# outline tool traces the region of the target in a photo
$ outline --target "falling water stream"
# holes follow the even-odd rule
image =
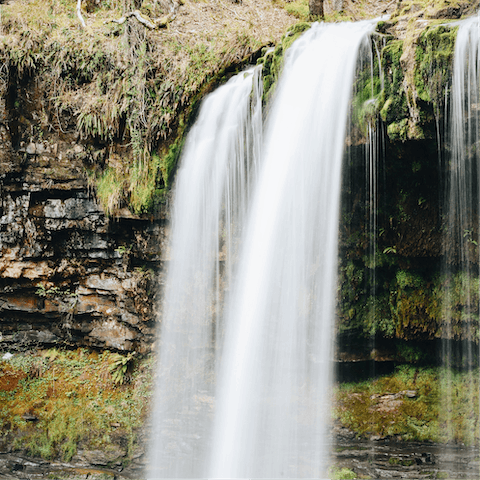
[[[221,311],[225,292],[233,267],[237,239],[241,236],[241,228],[246,213],[249,193],[255,174],[262,134],[261,91],[260,72],[258,68],[236,76],[204,100],[197,121],[188,136],[178,173],[172,222],[170,262],[167,273],[163,314],[161,321],[160,346],[153,418],[154,429],[150,450],[151,477],[196,477],[205,471],[211,425],[218,337],[222,336]]]
[[[451,147],[449,169],[447,201],[447,229],[445,237],[445,266],[446,290],[443,315],[444,325],[442,358],[447,369],[443,379],[444,387],[447,392],[451,391],[452,377],[451,368],[461,369],[468,372],[472,379],[465,387],[470,398],[469,406],[475,410],[474,399],[479,396],[474,387],[473,375],[479,375],[474,369],[478,366],[479,351],[474,339],[478,338],[479,290],[478,284],[479,272],[479,219],[480,165],[480,110],[480,30],[479,17],[473,17],[460,23],[455,45],[453,77],[451,94],[449,139]],[[445,427],[447,431],[447,437],[451,439],[455,437],[455,430],[474,433],[468,424],[469,419],[479,416],[476,410],[462,416],[461,424],[452,420],[452,406],[450,402],[450,395],[446,395],[443,406]]]
[[[375,21],[337,24],[315,24],[286,52],[284,69],[269,113],[256,181],[255,176],[262,126],[259,122],[260,94],[258,87],[250,97],[251,85],[259,85],[252,72],[235,77],[205,100],[198,119],[188,138],[177,181],[173,222],[171,261],[167,281],[160,339],[160,350],[149,477],[280,478],[308,478],[325,476],[329,450],[331,368],[336,285],[338,225],[342,163],[347,121],[358,54],[362,44],[368,43]]]
[[[232,299],[227,311],[225,347],[217,391],[217,401],[210,477],[317,477],[324,475],[330,407],[328,390],[330,386],[337,259],[338,222],[342,161],[349,104],[359,47],[373,28],[375,23],[363,22],[355,24],[316,24],[292,45],[286,56],[284,70],[270,114],[260,175],[240,256],[240,265]]]

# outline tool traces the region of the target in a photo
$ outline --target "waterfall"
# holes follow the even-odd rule
[[[359,48],[374,28],[373,21],[353,24],[316,24],[291,46],[286,56],[284,71],[270,112],[260,174],[239,259],[239,269],[226,315],[225,344],[218,384],[210,477],[317,477],[325,474],[330,410],[330,391],[334,312],[336,298],[337,239],[342,160],[350,98]]]
[[[165,284],[163,315],[161,321],[160,340],[153,419],[153,429],[149,455],[149,477],[199,477],[205,470],[214,403],[214,384],[218,337],[222,336],[221,312],[226,286],[232,273],[237,240],[241,235],[241,229],[247,209],[249,193],[255,174],[262,134],[261,91],[260,68],[236,75],[203,101],[197,120],[188,136],[182,157],[176,183],[171,239],[170,263]]]
[[[468,370],[472,379],[466,387],[472,400],[469,406],[473,409],[474,387],[473,368],[478,366],[478,347],[474,344],[478,336],[479,308],[479,219],[480,143],[479,130],[480,80],[479,17],[474,17],[460,23],[455,46],[453,76],[450,112],[450,157],[447,200],[447,226],[445,238],[445,298],[443,308],[443,338],[442,357],[447,368],[442,379],[444,395],[443,402],[445,434],[447,440],[455,439],[455,430],[471,431],[467,424],[478,412],[465,412],[461,419],[454,421],[451,400],[452,368]]]
[[[284,69],[268,116],[265,142],[260,146],[263,131],[258,70],[236,76],[204,100],[197,121],[188,136],[177,180],[171,238],[171,259],[166,280],[164,308],[161,324],[151,447],[149,478],[226,477],[285,477],[310,478],[325,475],[329,452],[330,406],[336,286],[338,226],[342,167],[347,121],[359,52],[369,41],[375,22],[361,22],[353,24],[315,24],[286,51]]]

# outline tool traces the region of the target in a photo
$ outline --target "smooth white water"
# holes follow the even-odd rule
[[[250,187],[254,177],[262,135],[261,88],[259,68],[238,75],[210,95],[203,101],[197,121],[188,136],[177,177],[172,225],[170,260],[165,285],[163,316],[161,320],[160,343],[153,417],[153,432],[150,445],[148,474],[150,478],[183,477],[197,477],[205,474],[210,443],[211,423],[214,406],[214,385],[218,340],[222,335],[221,311],[224,298],[224,283],[228,284],[232,273],[237,239],[240,235],[247,208]]]
[[[473,400],[478,393],[474,391],[473,375],[479,375],[473,369],[478,366],[478,345],[474,347],[474,340],[478,334],[479,288],[478,289],[479,237],[480,145],[480,20],[478,16],[460,22],[455,45],[453,79],[452,83],[449,120],[450,125],[449,136],[451,149],[449,160],[447,206],[447,231],[445,237],[445,299],[443,307],[444,338],[455,339],[455,343],[444,339],[442,357],[446,367],[462,368],[470,373],[472,380],[465,385],[472,400],[470,407],[474,408]],[[465,425],[453,420],[450,394],[443,401],[444,423],[448,438],[453,439],[456,431],[463,431],[464,436],[474,435],[469,423],[469,417],[478,416],[478,411],[462,417]],[[452,381],[452,371],[447,369],[442,379],[444,388],[450,393]],[[473,443],[475,438],[468,439]]]
[[[325,474],[330,416],[331,368],[336,285],[338,223],[342,160],[349,103],[359,47],[374,27],[373,21],[352,24],[316,24],[287,51],[284,70],[270,114],[260,176],[257,186],[239,261],[239,269],[226,317],[226,332],[220,376],[218,382],[214,432],[209,476],[219,478],[245,477],[278,478],[320,477]]]

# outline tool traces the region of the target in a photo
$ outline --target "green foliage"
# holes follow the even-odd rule
[[[386,337],[402,339],[437,338],[470,339],[478,343],[479,293],[480,283],[478,277],[464,273],[456,273],[447,281],[447,277],[437,277],[431,278],[423,272],[409,269],[400,269],[396,263],[387,262],[386,258],[396,258],[390,254],[376,252],[377,261],[371,267],[375,266],[375,275],[367,260],[349,260],[339,271],[340,298],[339,302],[340,330],[347,330],[353,328],[362,330],[365,336],[380,335]],[[419,361],[412,352],[403,351],[400,356],[408,361]]]
[[[107,119],[98,112],[87,112],[83,111],[78,114],[77,125],[78,129],[84,138],[92,137],[96,138],[97,137],[103,140],[112,140],[112,127],[107,123]]]
[[[132,250],[132,246],[121,245],[115,249],[115,253],[116,251],[122,257],[126,255],[128,256],[130,254]]]
[[[407,271],[403,270],[399,270],[396,274],[396,279],[397,285],[399,289],[404,290],[407,288],[419,288],[424,287],[425,283],[423,279],[420,275]]]
[[[128,380],[128,373],[133,369],[135,357],[135,353],[129,353],[126,355],[121,355],[117,353],[112,355],[111,362],[109,368],[110,373],[114,382],[121,385]]]
[[[463,339],[470,339],[478,343],[479,341],[479,323],[480,281],[478,276],[471,273],[463,272],[459,272],[449,277],[442,276],[437,279],[434,289],[433,295],[439,306],[439,313],[442,319],[441,330],[442,336],[446,338]]]
[[[400,358],[404,361],[410,363],[418,363],[426,359],[427,355],[425,351],[420,347],[406,343],[401,343],[397,344],[397,353]]]
[[[405,118],[397,122],[390,123],[387,127],[387,133],[390,139],[394,141],[406,141],[408,137],[408,120]],[[382,115],[387,115],[382,108]],[[387,106],[387,103],[385,103],[384,108]]]
[[[400,270],[396,272],[396,279],[390,294],[390,302],[392,314],[396,320],[396,337],[405,339],[427,337],[434,335],[438,330],[438,323],[439,319],[436,301],[431,295],[431,288],[428,288],[426,282],[421,276],[410,271]]]
[[[157,154],[149,156],[146,151],[143,156],[137,156],[134,162],[132,169],[130,170],[129,187],[130,198],[129,203],[134,212],[138,214],[142,213],[146,213],[152,210],[160,165],[160,160]]]
[[[360,312],[360,316],[362,323],[362,327],[366,335],[373,336],[379,334],[388,337],[393,337],[395,334],[396,324],[395,317],[392,318],[389,301],[389,296],[385,294],[380,294],[375,296],[369,296],[364,308]]]
[[[67,288],[63,289],[57,286],[53,286],[47,289],[43,284],[39,283],[36,285],[37,289],[35,292],[35,294],[41,297],[53,297],[57,296],[76,297],[78,293],[72,291]]]

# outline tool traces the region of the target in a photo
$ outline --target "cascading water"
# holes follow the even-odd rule
[[[329,391],[331,376],[332,343],[336,285],[338,221],[342,164],[348,108],[359,48],[374,28],[373,21],[353,24],[316,24],[292,45],[286,56],[284,70],[270,115],[261,173],[256,190],[240,257],[238,275],[226,317],[225,344],[217,390],[214,437],[209,477],[317,477],[325,474],[330,410]]]
[[[170,263],[167,274],[163,316],[161,320],[160,353],[158,361],[152,436],[149,460],[149,477],[197,477],[205,471],[214,401],[213,394],[218,337],[222,336],[221,313],[224,292],[223,285],[231,274],[236,240],[240,234],[247,207],[250,184],[253,178],[262,137],[261,86],[258,68],[238,75],[205,99],[201,107],[198,119],[188,136],[177,179],[172,226]]]
[[[252,205],[248,207],[251,164],[255,166],[262,129],[258,88],[251,101],[252,73],[242,74],[208,97],[188,138],[177,183],[173,222],[171,262],[166,283],[151,450],[149,477],[318,477],[324,474],[327,465],[333,325],[336,296],[337,243],[341,177],[347,119],[358,54],[374,27],[374,21],[353,24],[315,25],[287,51],[284,70],[269,117],[268,136],[263,149],[263,162]],[[237,259],[236,243],[246,222],[246,230]],[[223,301],[228,305],[222,315]],[[243,221],[248,210],[248,222]]]
[[[455,430],[464,432],[464,439],[473,434],[472,443],[479,432],[474,433],[468,423],[479,417],[473,399],[479,395],[475,391],[474,368],[478,366],[478,347],[474,347],[478,334],[479,308],[479,219],[480,163],[480,119],[479,115],[480,95],[480,49],[479,18],[475,17],[461,22],[456,39],[450,113],[450,142],[451,148],[449,170],[447,202],[447,230],[445,238],[445,301],[443,307],[443,347],[442,356],[446,369],[442,381],[445,394],[443,400],[443,417],[446,430],[445,434],[447,441],[455,438]],[[452,421],[451,387],[452,381],[451,367],[469,371],[471,379],[465,387],[469,392],[470,399],[469,408],[461,417],[463,425]]]

